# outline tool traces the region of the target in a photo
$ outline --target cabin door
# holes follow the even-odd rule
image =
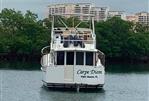
[[[74,71],[73,73],[74,67],[74,52],[66,52],[66,59],[65,57],[66,61],[66,66],[64,68],[64,80],[67,82],[73,82],[73,81],[74,75],[73,77],[74,73],[73,75]]]
[[[67,66],[66,65],[64,72],[64,80],[67,82],[73,82],[73,66],[69,66],[71,65]]]

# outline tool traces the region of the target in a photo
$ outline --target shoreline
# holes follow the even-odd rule
[[[0,60],[7,61],[18,61],[22,62],[35,61],[40,61],[41,55],[37,54],[36,55],[34,54],[35,55],[29,54],[8,54],[4,53],[6,54],[0,54]]]
[[[31,55],[32,54],[27,55],[29,54],[5,54],[7,53],[3,54],[0,53],[0,61],[9,61],[7,62],[11,61],[9,62],[14,61],[25,62],[29,62],[33,61],[34,62],[38,62],[39,61],[40,62],[41,55],[37,54]],[[106,64],[109,63],[107,64],[112,63],[128,63],[132,64],[139,63],[149,63],[149,57],[133,58],[135,57],[131,58],[133,57],[106,57],[105,61],[106,59]]]
[[[127,63],[131,64],[142,63],[148,64],[149,62],[149,57],[145,58],[144,57],[138,58],[124,57],[107,57],[106,60],[107,63]]]
[[[8,59],[8,57],[4,59],[4,56],[3,59],[0,55],[0,70],[40,70],[41,67],[40,62],[40,57],[42,56],[37,55],[39,56],[26,57],[27,58],[19,56],[19,58],[17,57],[12,57]],[[127,72],[127,69],[131,71],[141,71],[145,72],[143,71],[146,70],[144,71],[149,71],[149,67],[148,69],[149,64],[149,60],[144,61],[136,60],[132,60],[130,61],[129,59],[125,60],[127,59],[113,58],[106,58],[105,67],[106,71],[111,71],[113,72],[115,70],[119,71],[124,70],[124,71],[126,70]],[[136,66],[140,66],[140,68],[136,68]],[[117,67],[120,66],[122,67]],[[143,69],[144,69],[144,70],[141,70]]]

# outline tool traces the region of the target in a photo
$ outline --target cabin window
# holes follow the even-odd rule
[[[84,65],[84,53],[82,52],[76,52],[76,65]]]
[[[74,65],[74,52],[67,52],[66,61],[66,65]]]
[[[62,51],[58,52],[57,53],[57,65],[64,65],[64,52]]]
[[[86,52],[86,65],[93,66],[93,52]]]

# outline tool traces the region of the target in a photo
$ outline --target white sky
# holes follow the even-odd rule
[[[106,6],[110,7],[111,10],[122,10],[128,13],[134,13],[142,11],[148,11],[149,13],[149,0],[1,0],[0,5],[1,7],[0,8],[13,8],[17,10],[23,11],[23,12],[27,10],[30,10],[39,15],[39,18],[44,18],[46,15],[47,9],[47,5],[55,3],[78,3],[85,2],[92,3],[97,6]]]

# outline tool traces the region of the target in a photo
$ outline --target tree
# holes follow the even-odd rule
[[[38,16],[30,11],[28,11],[24,14],[23,15],[20,11],[16,11],[13,9],[3,9],[0,15],[0,53],[4,53],[11,54],[19,56],[19,55],[32,56],[36,56],[36,55],[40,56],[40,50],[45,46],[49,45],[50,43],[51,23],[51,19],[38,20]],[[119,18],[115,17],[103,22],[96,22],[95,25],[97,41],[97,48],[101,50],[105,53],[107,57],[115,58],[131,58],[133,59],[145,57],[149,57],[149,30],[147,30],[148,27],[140,25],[141,24],[133,24],[133,23],[122,20]],[[71,18],[73,17],[67,18],[61,17],[66,24],[70,27],[76,26],[80,21],[76,18]],[[55,20],[57,21],[54,25],[58,27],[61,26],[65,27],[64,26],[60,21],[58,23],[58,19],[56,16]],[[89,22],[85,23],[83,21],[79,27],[90,27]]]
[[[16,11],[13,9],[3,9],[1,13],[0,14],[0,39],[1,37],[0,44],[1,48],[0,51],[1,53],[16,54],[14,55],[24,54],[29,55],[40,54],[40,49],[44,46],[48,45],[49,44],[50,36],[49,31],[46,27],[42,26],[42,25],[37,19],[37,15],[31,12],[32,11],[28,11],[23,15],[20,11]]]
[[[124,57],[133,58],[139,58],[144,56],[148,56],[149,50],[149,35],[147,31],[146,34],[143,27],[139,28],[139,31],[137,33],[133,30],[134,28],[134,24],[130,22],[124,21],[118,18],[115,18],[115,17],[105,22],[100,22],[96,23],[96,27],[97,41],[97,47],[103,51],[106,55],[108,57],[113,57],[126,58]]]

